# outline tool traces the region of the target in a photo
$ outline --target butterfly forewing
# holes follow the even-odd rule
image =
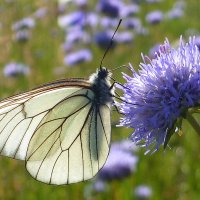
[[[111,136],[110,109],[110,103],[100,106],[94,101],[95,97],[95,92],[93,91],[90,83],[83,79],[72,79],[59,81],[42,86],[31,91],[8,98],[0,102],[0,146],[1,154],[7,156],[19,159],[26,160],[26,167],[30,174],[37,180],[50,184],[67,184],[86,180],[92,178],[103,166],[108,156]]]
[[[10,97],[0,102],[0,150],[1,154],[6,156],[24,160],[29,142],[38,125],[48,112],[54,106],[65,98],[71,95],[75,92],[82,89],[82,87],[86,87],[87,83],[83,81],[77,81],[77,85],[79,85],[79,87],[70,84],[67,80],[66,83],[59,86],[58,83],[42,87],[31,90],[31,91]],[[56,84],[57,89],[54,88]]]

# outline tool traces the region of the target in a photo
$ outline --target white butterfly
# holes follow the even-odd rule
[[[27,169],[31,176],[44,183],[61,185],[62,184],[68,184],[86,180],[92,178],[103,166],[107,158],[109,151],[111,136],[110,108],[113,101],[114,89],[111,85],[110,81],[111,73],[105,68],[101,67],[97,72],[91,75],[89,79],[66,79],[46,84],[33,90],[4,99],[0,103],[0,154],[17,159],[25,160]]]

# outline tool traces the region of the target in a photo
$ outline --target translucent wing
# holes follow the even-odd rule
[[[99,108],[94,102],[94,93],[89,89],[81,89],[81,95],[74,95],[66,99],[58,104],[50,110],[40,123],[31,140],[28,149],[26,159],[26,167],[30,174],[37,180],[50,184],[68,184],[86,180],[92,178],[103,166],[107,158],[109,151],[111,133],[110,118],[110,106],[104,105]]]
[[[103,105],[100,107],[95,104],[93,91],[90,88],[90,84],[87,84],[85,80],[80,79],[68,81],[59,81],[52,84],[47,84],[34,90],[8,98],[0,102],[0,154],[19,159],[26,160],[26,167],[30,174],[36,179],[43,182],[51,184],[65,184],[77,182],[92,178],[103,166],[108,155],[111,135],[110,114],[110,105]]]
[[[70,87],[63,86],[59,87],[56,84],[51,86],[46,86],[33,90],[29,92],[14,96],[6,99],[0,102],[0,151],[1,155],[3,155],[19,159],[25,160],[25,158],[29,142],[37,127],[41,121],[48,113],[51,109],[66,98],[72,95],[79,94],[82,88],[78,87]],[[54,86],[58,88],[55,89]]]

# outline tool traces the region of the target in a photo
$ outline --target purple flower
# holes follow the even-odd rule
[[[97,6],[97,10],[103,13],[112,17],[119,17],[120,12],[120,8],[118,2],[116,4],[116,1],[106,0],[100,0],[99,4]]]
[[[197,38],[196,36],[194,42],[195,44],[198,48],[200,51],[200,35],[197,36]]]
[[[105,182],[101,180],[95,180],[93,183],[93,181],[89,184],[84,187],[84,194],[83,192],[84,199],[93,199],[95,193],[107,192],[109,187],[109,185]]]
[[[74,2],[77,6],[82,7],[87,6],[88,2],[88,0],[74,0]]]
[[[113,31],[111,34],[109,31],[104,31],[102,32],[97,32],[94,36],[94,40],[97,45],[102,48],[107,48],[111,40]],[[112,46],[112,49],[116,44],[115,39]]]
[[[67,65],[71,66],[79,63],[91,61],[92,59],[92,54],[90,50],[86,49],[84,49],[68,54],[64,59],[64,63]]]
[[[23,20],[17,21],[17,22],[13,24],[12,28],[15,32],[16,31],[26,28],[29,29],[35,27],[35,20],[33,18],[29,17],[25,18],[21,19]]]
[[[74,44],[73,43],[65,42],[62,44],[62,50],[63,48],[64,52],[69,53],[67,52],[71,52],[74,46]]]
[[[120,125],[134,128],[134,132],[131,136],[132,141],[141,146],[145,146],[149,150],[158,150],[163,143],[166,146],[172,134],[181,129],[181,120],[185,115],[185,113],[189,107],[194,107],[200,105],[200,54],[198,49],[194,42],[195,42],[195,38],[190,38],[189,43],[184,44],[181,38],[178,50],[171,47],[167,39],[165,41],[164,45],[160,47],[159,54],[157,54],[156,58],[151,60],[147,57],[143,57],[143,63],[140,64],[141,69],[137,72],[130,66],[133,73],[133,77],[129,76],[125,74],[123,75],[126,81],[123,87],[118,86],[124,91],[123,101],[117,104],[124,115],[120,121]]]
[[[133,33],[132,32],[124,31],[125,32],[120,32],[116,33],[115,38],[116,43],[126,43],[130,44],[133,40]]]
[[[64,14],[66,10],[66,8],[68,5],[67,4],[71,1],[64,2],[66,1],[63,2],[62,0],[60,1],[58,0],[57,11],[59,15]]]
[[[149,30],[146,28],[142,26],[138,26],[138,28],[137,26],[135,30],[138,35],[148,35],[149,34]]]
[[[132,18],[128,18],[124,20],[123,25],[126,27],[124,28],[132,29],[136,29],[141,27],[141,22],[139,18],[134,17]]]
[[[138,149],[136,145],[133,145],[131,140],[127,139],[125,140],[124,140],[117,142],[112,143],[112,148],[115,149],[121,150],[125,152],[130,152],[135,153]]]
[[[124,18],[129,16],[137,14],[140,10],[140,7],[138,5],[134,4],[130,5],[125,5],[121,7],[120,12],[120,16]]]
[[[150,58],[153,58],[151,59],[155,58],[157,58],[155,57],[159,54],[159,50],[161,45],[159,44],[154,45],[149,51],[149,54],[148,54]]]
[[[18,75],[28,75],[30,72],[30,70],[28,66],[24,64],[20,63],[11,62],[11,63],[6,64],[4,68],[4,71],[3,72],[6,77],[14,77]]]
[[[38,9],[37,9],[35,13],[34,14],[35,17],[39,19],[44,18],[46,15],[48,11],[46,7],[42,7]]]
[[[149,186],[145,185],[141,185],[137,187],[136,187],[134,191],[135,196],[140,200],[145,200],[150,199],[150,198],[152,195],[152,190]]]
[[[73,29],[67,33],[65,40],[68,43],[75,43],[81,41],[88,44],[89,42],[90,44],[90,36],[87,32],[82,30],[83,29],[77,29],[75,30]]]
[[[115,179],[121,179],[128,176],[134,171],[135,171],[137,162],[138,162],[138,158],[134,155],[131,152],[131,146],[129,151],[128,152],[127,145],[125,149],[125,144],[121,147],[120,143],[115,144],[114,142],[111,146],[110,152],[107,160],[104,166],[100,171],[98,174],[98,179],[99,179],[103,181],[109,181]]]
[[[97,14],[92,12],[88,12],[86,18],[86,25],[88,25],[90,27],[96,27],[98,24],[99,20],[99,16]]]
[[[116,18],[104,17],[102,17],[100,23],[102,27],[107,29],[108,28],[116,28],[119,22],[120,21]]]
[[[183,10],[186,6],[186,2],[181,0],[179,1],[175,1],[173,7],[175,8],[182,9]]]
[[[20,42],[25,42],[29,40],[30,38],[30,34],[29,30],[25,29],[26,30],[20,30],[16,32],[14,36],[14,40]]]
[[[85,25],[86,16],[85,12],[81,11],[75,11],[77,12],[73,12],[67,15],[60,16],[58,19],[58,24],[61,28],[65,28],[69,26],[77,26],[75,25],[81,26],[81,27]]]
[[[98,180],[94,182],[93,186],[93,190],[96,192],[105,192],[106,188],[106,183],[105,182],[101,180]]]
[[[179,8],[174,8],[171,10],[166,14],[167,18],[172,19],[174,19],[181,18],[184,14],[183,10]]]
[[[146,21],[151,24],[156,24],[160,23],[163,19],[163,13],[160,11],[159,10],[151,12],[146,15]]]
[[[147,3],[157,3],[161,1],[162,0],[146,0]]]

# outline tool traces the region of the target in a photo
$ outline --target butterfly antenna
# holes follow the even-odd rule
[[[120,19],[117,27],[113,35],[107,48],[105,52],[104,53],[104,54],[100,63],[100,70],[102,67],[103,61],[108,51],[112,45],[113,43],[113,39],[122,21],[122,19]]]
[[[130,67],[126,65],[121,65],[123,66],[119,66],[113,69],[109,70],[111,72],[119,69],[123,67],[126,68],[132,72],[131,68]]]

